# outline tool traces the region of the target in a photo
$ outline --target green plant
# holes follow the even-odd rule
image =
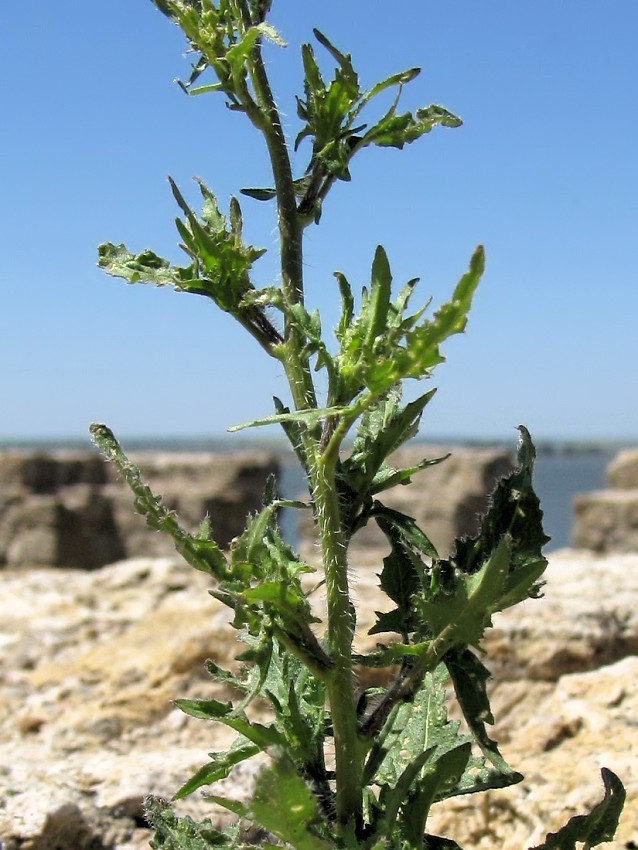
[[[331,82],[325,83],[312,46],[303,44],[304,94],[297,99],[300,129],[293,146],[308,145],[307,167],[295,177],[288,147],[262,57],[262,42],[282,43],[267,17],[272,3],[260,0],[152,0],[183,31],[197,58],[183,89],[190,95],[221,91],[231,110],[244,113],[266,142],[274,179],[273,188],[241,190],[252,199],[277,201],[282,285],[254,288],[250,268],[263,252],[243,242],[241,206],[233,197],[227,219],[212,192],[198,180],[203,206],[198,216],[171,180],[171,187],[182,215],[176,222],[188,264],[178,267],[148,250],[137,255],[110,243],[99,247],[99,265],[129,282],[148,282],[206,296],[237,320],[271,357],[280,362],[289,381],[290,401],[274,400],[274,413],[247,425],[280,424],[308,478],[309,502],[283,502],[269,485],[262,509],[225,553],[217,545],[206,520],[197,535],[188,534],[143,482],[106,426],[92,425],[93,439],[131,485],[137,509],[152,527],[170,535],[183,558],[215,579],[212,595],[228,606],[245,647],[236,673],[209,662],[210,675],[242,696],[234,703],[208,699],[176,701],[186,714],[224,724],[238,733],[231,750],[216,754],[175,794],[179,798],[225,778],[238,763],[265,751],[271,764],[260,772],[249,805],[215,793],[211,799],[296,850],[459,847],[453,840],[427,834],[430,805],[449,797],[507,786],[522,779],[505,762],[485,726],[493,721],[485,687],[489,674],[476,652],[493,614],[537,593],[544,568],[542,514],[531,483],[535,451],[527,430],[521,426],[517,468],[498,484],[476,538],[457,540],[454,556],[443,559],[412,518],[384,505],[382,494],[442,459],[426,460],[410,468],[395,468],[387,458],[416,433],[433,390],[403,404],[402,385],[408,379],[426,379],[443,359],[439,347],[449,336],[462,332],[484,265],[483,248],[477,248],[450,301],[428,318],[425,307],[409,311],[416,279],[393,294],[390,264],[382,246],[374,254],[369,287],[362,289],[357,312],[351,286],[341,272],[335,275],[342,305],[334,346],[323,337],[320,318],[304,301],[302,250],[305,229],[319,222],[326,197],[337,180],[350,180],[349,162],[366,146],[403,148],[437,126],[457,127],[461,121],[439,105],[400,113],[400,91],[419,74],[414,67],[362,90],[350,59],[317,30],[314,37],[336,66]],[[369,522],[377,523],[389,544],[379,583],[395,607],[380,615],[372,631],[384,641],[368,655],[352,652],[356,620],[348,577],[348,546],[353,536]],[[321,547],[327,607],[325,633],[320,640],[303,576],[313,571],[285,542],[278,528],[278,511],[283,506],[312,511]],[[237,827],[223,832],[175,815],[167,803],[150,797],[148,805],[155,832],[152,847],[180,850],[244,844]],[[596,808],[547,839],[542,848],[568,848],[583,840],[589,848],[612,837],[624,797],[623,786],[611,772],[604,770],[605,797]],[[389,686],[357,695],[354,670],[360,666],[390,669]],[[469,731],[448,719],[443,701],[445,681],[451,681]],[[393,89],[397,97],[374,123],[364,119],[378,94]],[[256,698],[269,701],[273,718],[267,725],[250,718],[250,705]],[[323,372],[327,401],[320,407],[314,375]]]

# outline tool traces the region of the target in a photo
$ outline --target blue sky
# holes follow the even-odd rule
[[[532,4],[502,0],[401,0],[379,5],[357,0],[274,0],[271,18],[290,46],[268,51],[268,65],[289,135],[297,133],[293,93],[301,90],[299,47],[316,25],[352,58],[365,86],[400,69],[420,65],[424,72],[405,91],[405,106],[441,103],[464,118],[462,129],[439,129],[403,151],[367,149],[353,162],[351,184],[339,184],[326,204],[321,225],[309,231],[305,254],[308,300],[322,310],[326,329],[334,324],[336,292],[332,271],[341,269],[357,288],[367,282],[375,245],[385,245],[397,284],[420,275],[422,299],[446,300],[478,242],[485,244],[488,267],[465,333],[445,345],[446,361],[430,382],[440,389],[423,422],[423,435],[512,439],[514,426],[524,422],[538,438],[638,440],[637,332],[638,130],[638,4],[633,0],[538,0]],[[186,98],[172,81],[189,73],[181,34],[146,0],[92,0],[88,3],[34,1],[6,6],[0,38],[3,102],[0,282],[0,359],[2,374],[0,437],[82,437],[90,421],[105,421],[123,436],[221,434],[227,425],[270,413],[272,394],[286,395],[281,372],[233,322],[204,299],[110,279],[96,268],[96,245],[102,241],[124,242],[135,252],[147,247],[178,261],[175,206],[165,177],[170,174],[194,202],[194,174],[216,191],[223,209],[243,185],[269,185],[268,166],[260,141],[242,116],[227,112],[220,96]],[[273,206],[244,199],[242,204],[248,240],[270,251],[255,267],[256,283],[270,283],[277,275],[275,222]]]

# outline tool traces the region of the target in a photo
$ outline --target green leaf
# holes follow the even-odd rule
[[[115,245],[111,243],[105,243],[98,246],[98,265],[110,275],[123,278],[127,283],[150,283],[160,286],[169,285],[180,291],[186,291],[199,285],[197,274],[194,266],[182,267],[172,265],[167,261],[148,249],[135,256],[123,244]]]
[[[522,775],[513,771],[503,758],[496,743],[487,735],[486,724],[493,724],[494,720],[491,710],[486,687],[490,674],[487,669],[472,651],[465,647],[464,649],[446,653],[445,663],[451,677],[459,704],[472,733],[483,753],[500,773],[511,784],[522,780]]]
[[[625,801],[626,795],[625,789],[617,776],[607,768],[602,768],[601,773],[605,789],[604,798],[588,814],[572,817],[568,823],[557,832],[548,834],[544,843],[531,849],[533,850],[576,850],[576,844],[582,842],[589,848],[611,841],[614,837]]]
[[[252,801],[249,808],[248,816],[251,821],[260,825],[297,850],[331,850],[334,846],[333,842],[319,836],[315,831],[323,824],[315,798],[305,782],[298,776],[290,759],[281,753],[271,768],[264,769],[258,776]]]
[[[251,427],[259,427],[273,424],[294,423],[303,423],[310,426],[315,425],[321,422],[326,418],[330,416],[337,416],[347,412],[349,408],[342,406],[335,406],[331,407],[302,410],[279,414],[228,427],[228,432],[234,432]]]
[[[276,198],[277,194],[275,188],[241,188],[241,194],[259,201],[269,201]]]
[[[414,790],[409,793],[407,799],[402,806],[402,815],[401,820],[402,832],[410,846],[419,848],[422,844],[426,821],[432,804],[438,799],[445,795],[445,789],[452,789],[457,786],[468,763],[471,746],[469,742],[465,742],[450,750],[443,753],[437,758],[432,767],[425,775],[416,781]]]
[[[434,673],[426,673],[422,686],[411,701],[401,704],[390,723],[390,729],[382,738],[382,747],[386,755],[373,779],[376,784],[395,787],[406,769],[425,753],[429,752],[428,765],[433,766],[440,757],[460,746],[465,746],[470,740],[467,736],[459,735],[459,722],[448,721],[443,684],[448,674],[443,665],[439,665]],[[414,778],[425,776],[430,770],[423,761]]]
[[[214,829],[209,819],[197,823],[188,816],[180,817],[176,816],[168,802],[157,797],[147,796],[144,801],[146,819],[153,829],[153,836],[150,842],[151,850],[210,850],[215,847],[233,847],[234,843],[229,835]]]
[[[172,799],[176,800],[184,798],[203,786],[211,784],[227,777],[236,764],[253,756],[260,752],[260,747],[251,743],[246,743],[235,747],[228,752],[211,754],[211,761],[201,767],[175,794]]]
[[[418,526],[415,519],[407,515],[383,505],[379,502],[375,502],[372,514],[380,528],[391,544],[396,543],[409,548],[428,557],[435,558],[439,557],[436,550],[427,536]]]
[[[90,426],[92,440],[107,459],[112,462],[132,491],[135,498],[134,505],[136,511],[146,518],[147,525],[172,537],[177,552],[195,569],[208,573],[221,581],[227,576],[227,564],[225,556],[213,540],[203,540],[188,533],[177,522],[176,516],[163,505],[160,498],[154,495],[148,486],[143,483],[139,469],[128,460],[112,432],[107,426],[96,423]]]
[[[387,255],[382,246],[377,246],[372,267],[370,298],[366,306],[366,314],[362,309],[362,322],[368,326],[364,345],[372,351],[378,337],[384,334],[387,324],[387,320],[390,303],[392,277]]]
[[[528,431],[524,426],[519,426],[520,434],[517,465],[512,472],[500,480],[491,496],[486,514],[482,517],[478,536],[456,541],[453,562],[456,567],[466,573],[474,572],[493,549],[504,534],[509,534],[512,542],[511,563],[502,591],[497,610],[502,610],[530,596],[537,596],[539,591],[538,582],[548,564],[542,553],[542,547],[550,540],[544,533],[542,522],[543,516],[538,498],[533,489],[533,470],[535,450]]]
[[[210,720],[219,720],[229,715],[233,708],[232,703],[228,702],[223,703],[216,700],[202,700],[179,699],[174,701],[175,706],[188,715],[199,719]]]
[[[440,589],[432,598],[418,600],[418,609],[428,632],[434,639],[441,656],[454,646],[478,645],[485,630],[491,623],[491,614],[498,609],[510,565],[511,539],[506,534],[478,571],[472,574],[455,574],[450,589]]]
[[[411,143],[425,134],[430,132],[435,126],[458,127],[462,124],[461,120],[446,109],[437,105],[431,105],[424,108],[417,109],[415,114],[407,113],[397,116],[393,110],[365,134],[362,141],[362,145],[373,144],[384,147],[394,147],[402,149],[405,144]]]

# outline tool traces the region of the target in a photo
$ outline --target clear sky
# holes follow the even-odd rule
[[[445,345],[447,360],[431,381],[440,389],[421,426],[425,436],[512,438],[514,425],[525,423],[538,438],[638,440],[638,244],[638,3],[634,0],[535,0],[395,0],[390,4],[358,0],[274,0],[271,18],[290,46],[268,51],[268,65],[291,138],[298,128],[292,93],[301,91],[299,47],[316,25],[352,57],[364,85],[416,64],[424,71],[405,91],[405,106],[441,103],[464,118],[462,129],[437,129],[404,151],[367,149],[352,163],[352,183],[338,185],[326,204],[321,225],[309,232],[305,254],[308,300],[322,309],[326,329],[335,323],[336,287],[331,272],[341,269],[357,288],[367,282],[375,245],[385,245],[397,284],[420,275],[422,300],[432,293],[435,306],[449,295],[477,243],[486,245],[487,269],[466,333]],[[170,173],[191,200],[197,199],[192,175],[202,177],[217,194],[223,209],[242,186],[270,185],[264,150],[244,117],[227,111],[220,96],[185,97],[172,80],[189,72],[182,35],[148,0],[36,0],[5,4],[0,35],[0,66],[2,73],[0,309],[0,437],[82,437],[91,421],[104,421],[123,436],[221,434],[227,425],[271,413],[271,395],[285,393],[281,372],[233,322],[205,299],[111,279],[96,268],[96,245],[103,241],[124,242],[135,252],[147,247],[178,261],[175,207],[166,179]],[[248,240],[270,250],[255,266],[257,284],[271,282],[277,276],[274,207],[244,199],[242,204]]]

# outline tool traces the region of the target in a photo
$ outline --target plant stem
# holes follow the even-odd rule
[[[342,833],[357,826],[361,822],[362,802],[362,789],[361,782],[363,763],[358,733],[352,662],[352,646],[355,624],[355,613],[350,599],[347,569],[347,552],[335,482],[335,464],[324,457],[319,458],[317,479],[314,493],[315,509],[320,531],[327,592],[328,626],[328,646],[333,665],[328,678],[328,693],[331,709],[335,747],[337,828]]]
[[[328,646],[333,665],[327,678],[327,689],[331,707],[335,747],[336,771],[336,827],[339,834],[353,833],[362,820],[362,758],[358,732],[351,653],[355,622],[349,591],[346,547],[335,479],[336,455],[321,456],[319,443],[320,427],[311,435],[305,428],[304,446],[309,462],[316,518],[319,526],[327,591],[328,625]],[[257,44],[250,64],[252,81],[261,113],[260,127],[267,143],[277,195],[283,293],[288,305],[303,303],[302,223],[298,212],[289,154],[279,115],[264,67],[259,43]],[[317,401],[308,358],[302,355],[304,339],[295,325],[287,317],[284,344],[287,356],[282,358],[296,409],[317,408]]]

